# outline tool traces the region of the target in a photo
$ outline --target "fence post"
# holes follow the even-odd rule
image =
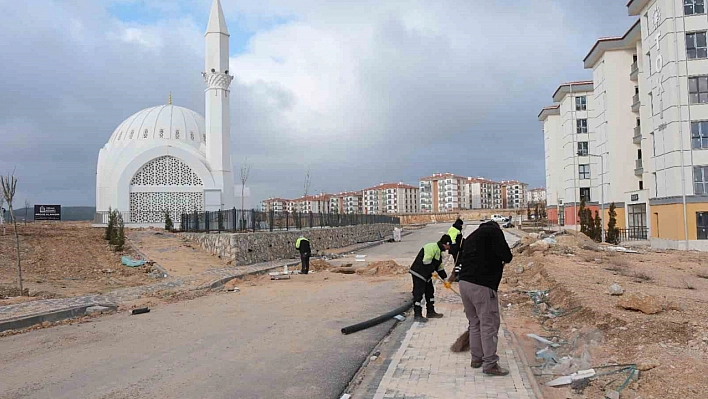
[[[256,223],[255,216],[256,218],[256,213],[255,209],[252,209],[251,212],[251,219],[252,229],[254,233],[256,230]]]
[[[272,208],[269,213],[269,229],[272,233],[274,226],[273,228],[274,220],[274,211]]]
[[[285,211],[285,223],[286,231],[290,230],[289,229],[289,212],[287,211]]]

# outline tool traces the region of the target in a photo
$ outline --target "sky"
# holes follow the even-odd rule
[[[384,182],[403,182],[416,185],[420,177],[442,172],[496,179],[518,179],[535,187],[544,185],[543,131],[537,116],[541,108],[552,103],[551,95],[561,82],[591,78],[591,71],[583,69],[582,59],[599,37],[621,35],[634,23],[621,0],[437,0],[221,0],[231,35],[232,110],[231,143],[235,175],[244,162],[252,166],[248,182],[254,203],[270,196],[301,197],[306,173],[311,170],[311,193],[357,190]],[[14,171],[19,180],[15,206],[30,204],[94,205],[96,163],[99,150],[122,121],[140,109],[166,103],[170,91],[175,104],[204,113],[203,59],[205,30],[212,0],[0,0],[0,175]]]

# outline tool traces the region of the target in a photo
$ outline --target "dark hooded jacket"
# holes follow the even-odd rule
[[[497,290],[502,277],[504,264],[511,262],[513,257],[502,230],[496,222],[491,221],[482,224],[466,238],[456,268],[460,281],[465,281]]]

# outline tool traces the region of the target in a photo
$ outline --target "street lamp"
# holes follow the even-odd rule
[[[580,156],[596,157],[601,159],[601,225],[602,223],[601,230],[601,241],[605,243],[605,233],[604,210],[604,158],[602,154],[598,155],[588,153],[584,153],[580,151],[578,151],[577,155]]]

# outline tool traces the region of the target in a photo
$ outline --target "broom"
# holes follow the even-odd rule
[[[459,353],[462,352],[466,352],[470,350],[469,335],[469,331],[464,331],[450,347],[451,352]]]

